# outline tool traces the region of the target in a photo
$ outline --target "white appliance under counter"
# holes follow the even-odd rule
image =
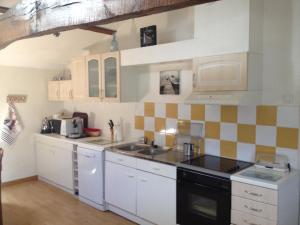
[[[299,171],[295,170],[286,173],[275,171],[265,168],[258,168],[253,166],[231,176],[232,184],[232,199],[231,224],[236,225],[247,225],[251,224],[268,225],[298,225],[299,199]]]

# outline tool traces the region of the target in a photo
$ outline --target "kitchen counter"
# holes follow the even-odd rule
[[[113,147],[107,147],[105,150],[129,156],[152,161],[162,163],[176,166],[178,163],[189,160],[200,155],[196,154],[191,156],[185,156],[182,151],[174,149],[171,149],[169,150],[165,153],[153,156],[149,155],[145,155],[140,153],[137,152],[139,151],[124,151],[117,148],[119,147],[115,146],[111,146]]]
[[[94,150],[103,150],[104,148],[116,146],[118,145],[131,143],[137,140],[127,140],[120,142],[116,142],[108,144],[102,145],[88,142],[91,141],[102,139],[109,140],[109,138],[101,137],[90,137],[75,139],[66,138],[65,136],[60,136],[62,135],[52,133],[50,134],[43,134],[37,133],[36,132],[35,137],[40,138],[49,138],[53,140],[63,141],[64,142],[83,147],[87,147]]]
[[[102,139],[109,139],[104,137],[91,137],[76,139],[72,139],[56,134],[38,134],[37,132],[36,137],[45,138],[49,138],[53,140],[57,140],[61,141],[82,147],[85,147],[94,150],[102,151],[104,150],[113,152],[133,157],[162,163],[176,166],[180,162],[188,160],[195,157],[200,156],[197,154],[190,156],[185,156],[182,151],[172,149],[167,151],[167,152],[162,154],[153,156],[141,154],[136,151],[123,151],[117,148],[117,146],[133,143],[137,143],[137,140],[127,140],[120,142],[116,142],[108,144],[102,145],[88,142],[90,141]]]
[[[278,190],[280,186],[285,185],[290,179],[294,179],[299,176],[299,171],[295,169],[292,169],[292,171],[286,173],[282,172],[272,171],[271,169],[257,168],[254,166],[252,166],[238,173],[234,174],[230,177],[232,181],[235,181],[248,184],[257,186],[271,189]],[[274,180],[274,181],[266,179],[253,176],[254,177],[250,176],[244,175],[246,171],[263,172],[269,176],[273,176],[274,174],[280,176],[278,180]]]

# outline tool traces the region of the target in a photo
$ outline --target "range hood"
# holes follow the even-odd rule
[[[186,104],[210,104],[231,105],[256,105],[261,104],[262,100],[262,92],[260,91],[231,91],[233,92],[227,91],[224,91],[220,92],[193,92],[185,101]]]

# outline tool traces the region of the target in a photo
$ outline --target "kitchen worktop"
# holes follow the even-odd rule
[[[278,190],[280,186],[285,184],[290,180],[288,179],[293,179],[293,177],[299,177],[299,171],[295,169],[291,169],[293,171],[284,173],[285,172],[272,171],[271,169],[263,168],[257,168],[253,166],[246,169],[231,176],[231,180],[234,181],[245,183],[253,185],[271,189]],[[263,177],[261,178],[253,176],[249,176],[245,175],[244,174],[249,171],[256,173],[264,173],[264,176],[268,176],[264,179]],[[266,178],[273,176],[278,176],[278,179],[273,181]]]
[[[112,146],[105,149],[108,151],[125,155],[138,158],[152,161],[162,163],[176,166],[178,163],[189,160],[200,155],[196,154],[191,156],[185,156],[182,151],[175,149],[170,149],[166,151],[168,152],[161,154],[152,156],[150,155],[146,155],[139,153],[137,152],[139,151],[125,151],[118,149],[118,146]]]
[[[92,141],[102,139],[110,140],[108,138],[102,137],[90,137],[75,139],[71,139],[61,135],[52,133],[50,134],[44,134],[36,133],[35,136],[38,137],[45,138],[49,138],[55,140],[57,140],[72,144],[77,145],[83,147],[87,147],[94,150],[102,150],[105,148],[123,144],[131,143],[137,140],[127,140],[120,142],[115,142],[103,145],[99,145],[94,143],[89,142]]]
[[[170,149],[165,153],[158,155],[153,156],[141,154],[136,151],[131,151],[131,152],[119,150],[116,146],[133,143],[137,143],[137,141],[131,139],[120,142],[116,142],[108,144],[102,145],[98,145],[89,141],[103,139],[107,139],[104,137],[91,137],[76,139],[70,139],[60,135],[56,134],[38,134],[37,132],[36,137],[48,138],[61,141],[72,144],[77,145],[81,147],[86,147],[95,150],[102,151],[104,150],[113,152],[133,157],[162,163],[176,166],[180,162],[188,160],[199,155],[185,156],[182,151],[174,149]]]

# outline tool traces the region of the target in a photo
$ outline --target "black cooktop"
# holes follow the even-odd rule
[[[244,169],[253,165],[253,163],[224,158],[215,156],[208,155],[204,155],[187,161],[182,162],[181,164],[190,166],[194,167],[198,167],[223,173],[232,174]]]

